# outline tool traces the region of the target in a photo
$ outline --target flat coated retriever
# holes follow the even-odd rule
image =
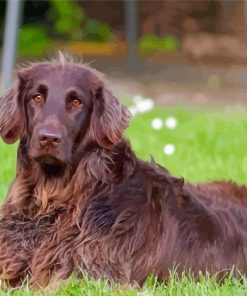
[[[27,276],[31,283],[45,286],[50,282],[66,279],[73,273],[80,278],[84,270],[92,278],[106,278],[117,282],[142,285],[149,274],[153,274],[160,280],[167,279],[170,270],[175,266],[179,275],[185,270],[197,276],[201,272],[224,274],[234,267],[243,274],[247,274],[247,188],[230,182],[214,182],[195,186],[173,176],[164,168],[153,162],[143,162],[136,157],[128,141],[123,138],[124,131],[127,127],[130,116],[129,112],[112,94],[101,74],[84,65],[61,60],[48,62],[34,63],[18,71],[16,84],[0,99],[0,135],[6,143],[13,143],[19,139],[16,177],[1,208],[0,229],[0,279],[7,282],[12,286],[19,286]]]

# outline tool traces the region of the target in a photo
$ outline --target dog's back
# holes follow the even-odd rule
[[[177,225],[174,243],[167,242],[166,248],[171,250],[172,254],[169,256],[178,264],[177,271],[190,270],[198,275],[199,271],[214,273],[220,273],[220,276],[227,274],[234,266],[235,272],[247,274],[247,188],[236,184],[232,182],[217,181],[209,183],[197,185],[186,183],[180,193],[176,196],[177,206],[172,206],[169,212],[169,220]],[[164,251],[164,258],[167,251]]]

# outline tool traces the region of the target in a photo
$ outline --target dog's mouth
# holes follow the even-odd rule
[[[38,156],[34,159],[41,165],[58,165],[62,163],[63,162],[56,157],[52,155],[41,155],[39,156]]]
[[[57,176],[63,173],[65,166],[64,162],[61,162],[63,161],[59,159],[54,156],[50,155],[43,155],[35,158],[35,161],[38,162],[45,174],[49,176]]]

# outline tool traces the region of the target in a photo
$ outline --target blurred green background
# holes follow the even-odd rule
[[[119,31],[124,31],[124,21],[123,19],[124,1],[115,1],[119,6],[115,8],[122,10],[122,19],[119,26],[119,29],[115,29],[111,23],[111,17],[106,18],[106,21],[99,20],[96,13],[95,17],[88,15],[87,11],[91,12],[88,1],[60,0],[62,1],[52,0],[34,1],[24,1],[22,5],[22,13],[21,26],[19,31],[18,54],[19,59],[25,58],[29,59],[36,58],[41,58],[54,51],[54,48],[59,44],[70,41],[111,42],[124,41],[124,32],[120,33]],[[144,32],[139,37],[138,41],[140,50],[148,52],[152,52],[157,50],[164,51],[175,51],[179,46],[179,39],[174,35],[170,34],[166,34],[159,36],[153,32]],[[3,43],[3,36],[4,18],[6,7],[6,1],[0,1],[0,42]],[[113,1],[93,1],[94,5],[98,2],[99,6],[105,2],[105,13],[109,16],[107,12],[107,5],[111,6]]]

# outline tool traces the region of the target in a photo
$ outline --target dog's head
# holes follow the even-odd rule
[[[4,95],[0,99],[0,135],[6,143],[13,143],[19,139],[25,139],[25,144],[29,158],[36,161],[41,164],[51,165],[60,163],[65,164],[70,163],[77,152],[83,150],[83,145],[94,144],[105,149],[112,149],[121,141],[124,131],[128,125],[130,115],[126,107],[122,106],[118,100],[113,96],[98,72],[80,64],[62,63],[58,62],[50,62],[36,63],[26,68],[20,70],[17,74],[17,80],[12,88]]]

